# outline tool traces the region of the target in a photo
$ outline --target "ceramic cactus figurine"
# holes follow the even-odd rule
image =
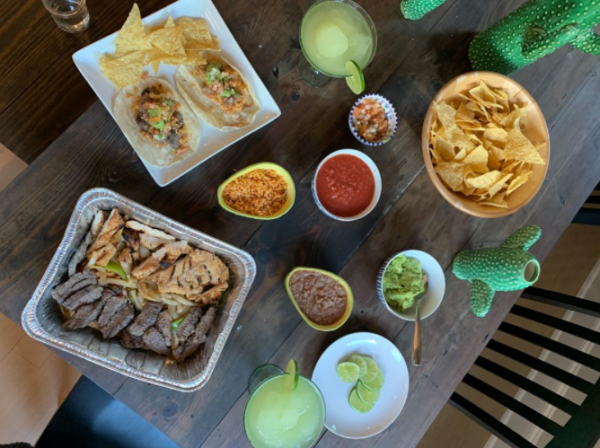
[[[425,15],[433,10],[445,2],[447,0],[402,0],[400,5],[401,11],[405,18],[411,20],[417,20],[421,18]]]
[[[569,44],[583,52],[600,55],[600,35],[594,34],[593,29],[600,21],[600,0],[531,0],[477,36],[469,46],[469,58],[473,69],[491,71],[507,74],[514,72],[551,53],[564,45]]]
[[[537,259],[527,251],[541,236],[541,229],[537,226],[528,226],[520,229],[511,235],[497,248],[489,248],[461,251],[455,258],[453,262],[453,272],[459,279],[468,280],[471,284],[471,307],[476,316],[483,317],[487,314],[491,306],[495,291],[512,291],[526,288],[535,283],[539,277],[540,267]]]

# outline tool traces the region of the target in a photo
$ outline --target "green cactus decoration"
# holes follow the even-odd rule
[[[401,11],[405,18],[411,20],[417,20],[421,18],[425,15],[433,10],[445,2],[447,0],[402,0],[400,5]]]
[[[600,35],[594,34],[593,29],[600,21],[600,0],[531,0],[477,36],[469,46],[469,58],[473,69],[498,72],[508,75],[553,52],[564,45],[569,44],[580,51],[600,56]]]
[[[539,277],[540,267],[537,259],[527,251],[540,237],[542,232],[538,226],[528,226],[520,229],[511,235],[497,248],[487,248],[469,251],[470,250],[461,251],[455,258],[453,262],[453,272],[459,279],[471,281],[471,307],[476,316],[483,317],[487,314],[491,306],[495,291],[512,291],[526,288],[535,283]]]

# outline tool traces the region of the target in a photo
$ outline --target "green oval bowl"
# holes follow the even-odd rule
[[[271,220],[279,218],[288,212],[292,207],[295,201],[296,192],[294,182],[289,172],[279,165],[269,162],[261,162],[249,166],[239,171],[230,177],[219,186],[217,191],[218,201],[221,207],[231,213],[244,217],[260,220]],[[287,197],[286,201],[279,211],[273,215],[269,216],[257,216],[241,212],[230,207],[226,204],[222,197],[223,190],[233,180],[256,169],[271,169],[275,171],[283,177],[288,187],[287,190]]]
[[[308,325],[317,330],[322,331],[333,331],[341,327],[347,320],[352,312],[354,301],[352,290],[346,281],[337,275],[327,271],[315,268],[305,267],[296,267],[285,277],[285,285],[288,295],[298,312]],[[331,277],[337,281],[343,286],[347,293],[347,306],[345,311],[339,320],[329,325],[320,325],[312,321],[302,312],[291,291],[289,282],[294,273],[301,270],[317,272]]]

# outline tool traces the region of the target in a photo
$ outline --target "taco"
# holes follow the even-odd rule
[[[139,84],[125,87],[117,95],[114,106],[114,114],[117,122],[132,146],[142,159],[152,165],[160,167],[168,167],[194,154],[198,145],[200,137],[200,123],[187,104],[182,101],[171,84],[163,80],[155,78],[148,78]]]
[[[175,78],[178,89],[182,96],[187,100],[194,112],[210,125],[222,131],[245,127],[253,123],[261,107],[248,81],[239,71],[223,58],[219,52],[205,51],[200,54],[206,59],[206,63],[198,65],[179,65]]]

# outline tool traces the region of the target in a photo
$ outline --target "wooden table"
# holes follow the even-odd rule
[[[405,409],[388,431],[365,441],[348,441],[325,431],[317,447],[415,446],[516,300],[518,293],[500,293],[486,319],[474,318],[469,308],[468,285],[455,279],[450,270],[452,258],[460,249],[496,245],[524,224],[540,224],[545,234],[532,250],[542,261],[600,178],[600,92],[599,59],[565,47],[513,76],[538,100],[551,130],[552,155],[547,178],[535,199],[517,214],[497,220],[479,220],[457,211],[438,194],[425,173],[420,148],[421,125],[427,107],[435,92],[450,78],[469,69],[465,51],[472,36],[524,2],[520,0],[486,1],[451,0],[419,22],[406,22],[397,14],[398,0],[365,0],[361,2],[376,23],[379,40],[378,53],[366,73],[368,91],[382,93],[395,104],[400,120],[397,136],[383,148],[361,148],[348,132],[346,119],[354,97],[342,81],[333,81],[319,91],[306,86],[297,74],[299,21],[310,0],[215,0],[217,7],[283,111],[278,120],[215,157],[164,189],[157,187],[103,106],[97,100],[83,113],[94,97],[69,60],[71,52],[119,27],[131,3],[108,0],[102,6],[90,4],[94,26],[78,40],[49,27],[46,35],[37,31],[36,23],[48,20],[37,1],[11,3],[13,21],[0,27],[0,44],[6,76],[0,90],[0,122],[0,140],[32,165],[0,195],[0,311],[17,321],[58,244],[78,196],[91,187],[108,187],[172,218],[249,251],[256,259],[259,273],[209,384],[197,393],[178,393],[126,378],[73,357],[70,362],[184,447],[248,447],[242,424],[248,374],[265,361],[283,365],[292,356],[299,361],[301,373],[309,376],[321,352],[340,336],[357,331],[373,331],[391,339],[410,360],[413,325],[392,317],[376,298],[375,281],[380,264],[390,255],[403,249],[418,248],[434,255],[446,271],[447,291],[442,307],[424,323],[424,364],[420,367],[409,366],[410,392]],[[384,190],[375,212],[355,223],[339,223],[319,213],[310,195],[310,182],[316,165],[325,155],[339,148],[358,148],[370,155],[381,169]],[[234,171],[264,159],[286,166],[297,184],[298,198],[293,210],[279,220],[263,223],[239,218],[220,209],[215,198],[216,186]],[[303,322],[284,292],[283,277],[295,265],[315,266],[337,272],[349,281],[356,299],[352,316],[340,330],[332,333],[318,333]],[[16,42],[6,36],[21,23],[35,35]],[[141,3],[143,16],[161,7],[167,2],[153,0]],[[44,107],[34,107],[43,97]]]

